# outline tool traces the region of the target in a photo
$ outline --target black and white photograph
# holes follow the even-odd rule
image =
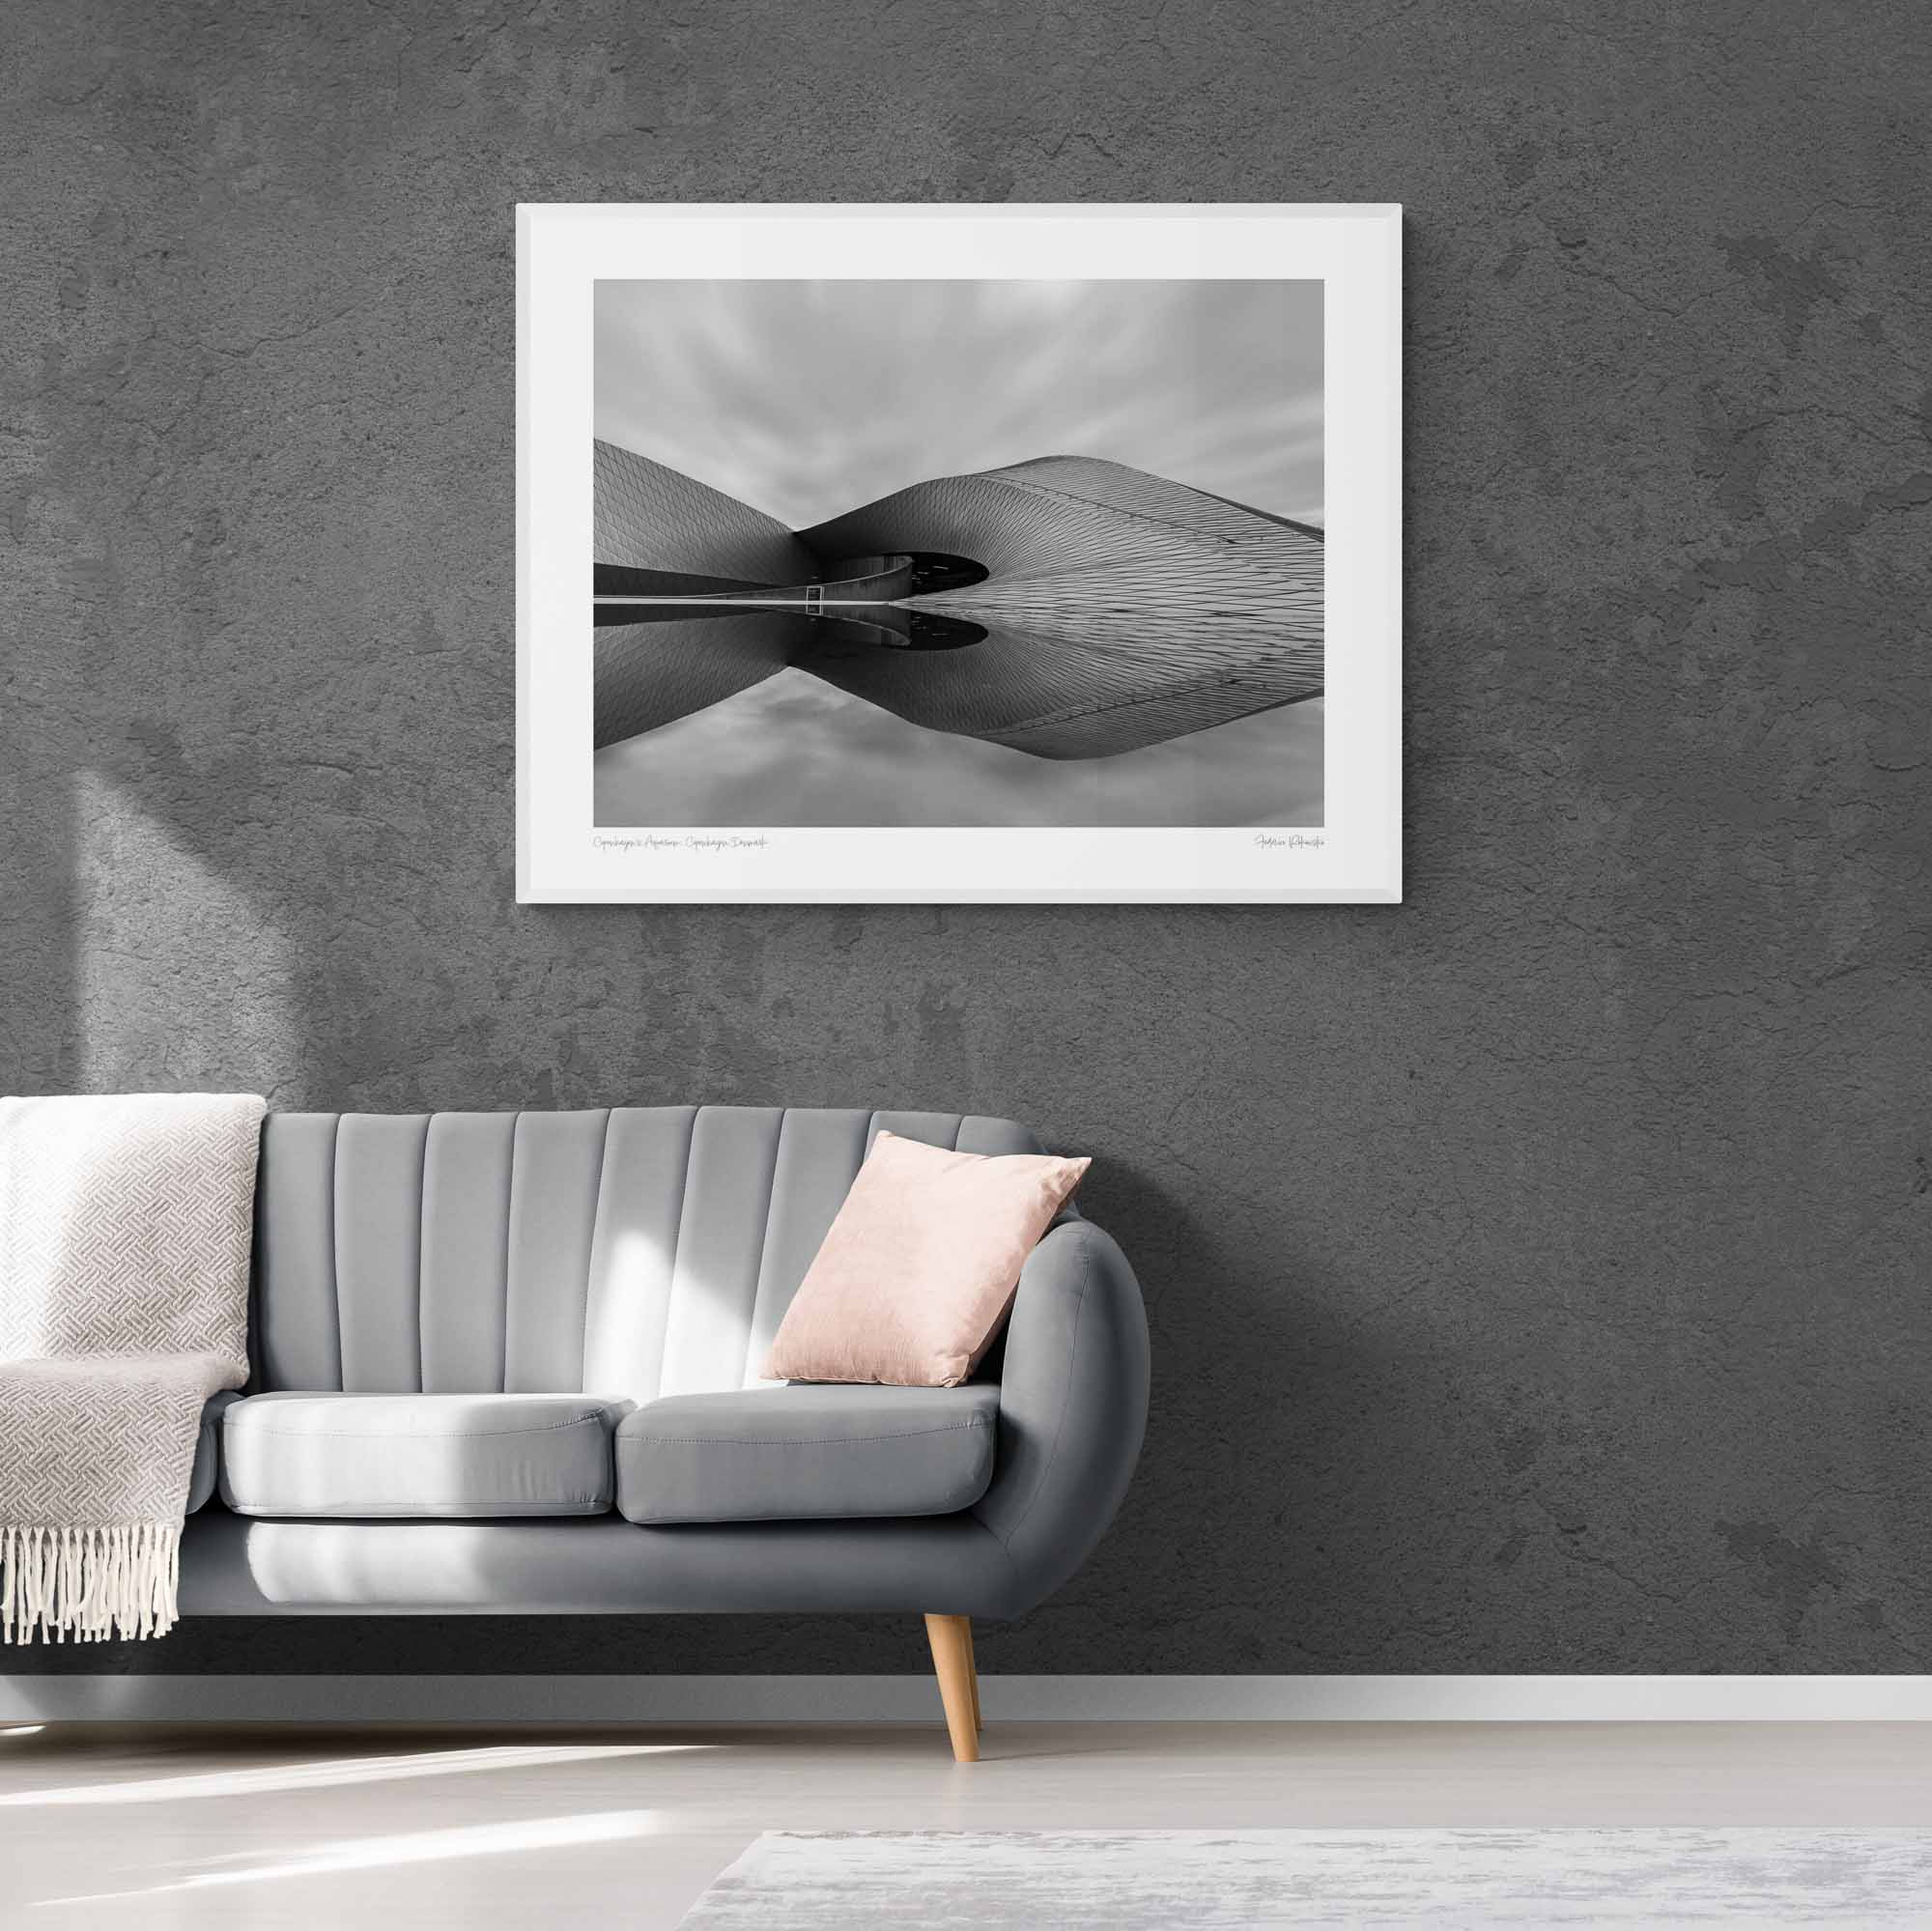
[[[1323,286],[1320,280],[742,279],[601,279],[595,289],[593,570],[595,820],[599,827],[1321,826],[1323,822]]]
[[[519,211],[519,897],[530,902],[1383,902],[1400,897],[1400,212],[1386,206],[566,205]]]

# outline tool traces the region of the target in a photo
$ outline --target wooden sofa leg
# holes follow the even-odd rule
[[[928,1614],[924,1620],[954,1757],[961,1763],[978,1762],[978,1695],[970,1622],[966,1616]]]
[[[970,1619],[965,1619],[966,1648],[972,1697],[972,1710],[973,1723],[976,1736],[983,1732],[983,1728],[974,1638]]]

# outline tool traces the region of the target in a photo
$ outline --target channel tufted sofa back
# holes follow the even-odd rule
[[[752,1386],[773,1334],[878,1130],[986,1154],[1039,1151],[1035,1136],[1014,1122],[952,1114],[707,1106],[602,1109],[571,1112],[271,1115],[265,1125],[258,1200],[252,1338],[258,1389],[379,1393],[579,1392],[635,1401]]]

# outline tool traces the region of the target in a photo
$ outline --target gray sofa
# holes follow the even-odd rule
[[[978,1754],[970,1617],[1008,1619],[1033,1608],[1073,1574],[1115,1516],[1139,1452],[1148,1403],[1148,1337],[1138,1284],[1115,1242],[1069,1207],[1026,1262],[1007,1333],[972,1384],[952,1389],[765,1384],[757,1378],[766,1347],[878,1129],[982,1154],[1039,1150],[1028,1130],[1007,1120],[921,1113],[711,1106],[508,1114],[275,1114],[266,1122],[259,1186],[249,1388],[209,1404],[182,1550],[184,1614],[412,1614],[813,1610],[924,1614],[956,1755]]]

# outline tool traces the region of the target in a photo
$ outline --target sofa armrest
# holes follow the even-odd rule
[[[1012,1566],[1011,1615],[1022,1614],[1053,1592],[1075,1572],[1109,1526],[1124,1494],[1142,1446],[1149,1401],[1149,1341],[1144,1304],[1134,1273],[1114,1239],[1090,1221],[1071,1219],[1049,1228],[1022,1270],[1005,1343],[994,1478],[974,1513],[1004,1548]]]
[[[239,1390],[221,1390],[208,1399],[201,1414],[185,1512],[187,1516],[198,1512],[212,1499],[217,1484],[221,1422],[226,1410],[242,1398]]]

